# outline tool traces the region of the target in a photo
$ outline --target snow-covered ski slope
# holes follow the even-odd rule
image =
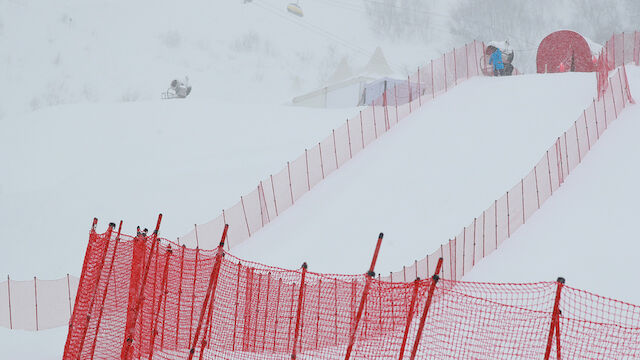
[[[136,225],[152,227],[159,212],[166,214],[161,231],[167,237],[179,235],[191,229],[193,224],[207,220],[219,212],[222,207],[236,201],[238,196],[255,185],[257,179],[280,168],[285,160],[297,156],[301,149],[315,142],[354,113],[355,109],[321,110],[272,105],[227,104],[195,99],[180,101],[145,101],[123,104],[91,104],[58,106],[3,120],[3,129],[0,133],[0,198],[0,237],[3,241],[3,250],[0,254],[0,274],[11,274],[13,279],[58,278],[67,273],[79,275],[92,216],[97,216],[104,227],[108,222],[124,219],[124,231],[133,232]]]
[[[618,119],[613,122],[582,162],[566,180],[564,184],[525,225],[492,254],[477,264],[463,280],[494,282],[517,282],[550,281],[559,276],[565,277],[569,285],[635,304],[640,304],[640,289],[637,285],[640,272],[640,244],[637,239],[640,196],[640,146],[638,140],[640,133],[640,109],[636,104],[623,111]],[[640,92],[640,67],[628,66],[627,71],[632,93],[636,98]]]
[[[40,0],[0,1],[0,80],[4,85],[0,90],[0,235],[5,249],[0,254],[0,274],[11,274],[13,279],[58,278],[67,273],[79,275],[91,218],[97,216],[103,224],[123,219],[126,232],[135,232],[135,225],[153,226],[158,212],[165,212],[161,234],[173,240],[193,228],[193,224],[206,222],[236,201],[266,175],[277,170],[355,113],[353,109],[325,111],[276,105],[287,103],[293,97],[325,86],[343,58],[355,72],[366,65],[377,46],[381,46],[393,71],[403,77],[453,45],[449,37],[441,36],[428,42],[414,38],[402,40],[379,39],[364,12],[335,12],[335,6],[325,1],[306,3],[304,19],[287,14],[284,3],[278,0],[215,2],[196,0],[186,4],[168,0],[89,3],[77,0],[66,0],[54,3]],[[183,101],[159,102],[171,79],[188,75],[194,91]]]
[[[366,270],[378,232],[385,232],[385,237],[377,268],[378,272],[386,274],[428,254],[455,235],[475,216],[517,182],[533,167],[543,153],[591,102],[595,91],[594,75],[573,73],[553,75],[528,75],[505,78],[474,78],[438,98],[404,120],[395,128],[298,201],[291,210],[285,212],[250,239],[231,251],[239,257],[293,269],[306,260],[312,271],[322,272],[359,273]]]

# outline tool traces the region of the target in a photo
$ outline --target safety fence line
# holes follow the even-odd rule
[[[239,259],[224,251],[226,227],[216,250],[191,249],[157,237],[160,220],[153,234],[139,233],[134,237],[117,234],[113,223],[105,234],[91,233],[63,359],[346,359],[406,359],[427,358],[450,359],[472,358],[477,359],[629,359],[640,357],[640,307],[567,286],[561,277],[557,281],[521,284],[479,283],[440,279],[440,275],[447,267],[440,258],[431,276],[405,283],[394,283],[376,280],[373,272],[382,237],[381,233],[369,271],[361,275],[333,275],[310,272],[306,264],[296,270],[286,270]]]
[[[7,280],[0,282],[0,326],[12,329],[36,331],[58,327],[67,324],[72,312],[75,297],[78,285],[79,278],[68,274],[63,278],[52,280],[42,280],[34,276],[33,280],[23,281],[12,280],[7,274]]]
[[[485,45],[481,42],[474,41],[449,52],[421,67],[403,83],[387,83],[373,103],[353,118],[347,120],[343,126],[333,130],[330,135],[293,161],[288,162],[284,169],[260,182],[254,191],[241,197],[239,202],[208,223],[194,226],[194,230],[180,238],[180,242],[199,248],[215,248],[217,235],[226,223],[231,224],[227,249],[241,243],[292,205],[303,195],[329,175],[419,107],[471,77],[481,75],[492,75],[491,71],[486,68]],[[62,303],[69,303],[77,288],[78,279],[72,276],[69,281],[62,279],[46,281],[52,286],[43,287],[30,281],[20,282],[12,281],[5,286],[0,283],[0,325],[11,329],[38,330],[67,325],[71,312],[61,312]],[[47,319],[36,321],[36,313]],[[36,312],[36,303],[41,307]],[[34,296],[36,289],[39,294]]]
[[[488,63],[485,58],[485,45],[481,42],[474,41],[449,52],[421,67],[404,82],[385,82],[379,97],[368,106],[331,133],[316,145],[306,150],[295,160],[287,162],[285,167],[279,172],[261,180],[253,191],[241,197],[236,204],[226,209],[216,218],[206,223],[194,226],[193,230],[178,239],[180,243],[184,243],[191,247],[206,248],[215,248],[218,235],[226,224],[230,225],[227,244],[227,251],[246,240],[294,204],[307,192],[377,139],[396,125],[401,120],[442,93],[446,92],[469,78],[480,75],[493,75],[482,65]]]
[[[547,150],[531,171],[502,196],[496,200],[457,235],[443,244],[432,253],[408,266],[404,266],[401,270],[392,273],[381,279],[392,282],[410,282],[416,277],[422,277],[434,271],[438,258],[444,258],[443,274],[446,278],[459,280],[472,269],[475,264],[492,252],[530,218],[553,193],[561,186],[568,175],[585,157],[612,121],[618,118],[623,109],[634,102],[630,92],[625,66],[623,64],[611,77],[607,76],[607,86],[602,94],[586,108],[570,128],[557,138],[553,145]]]

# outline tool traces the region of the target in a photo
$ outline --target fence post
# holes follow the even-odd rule
[[[337,155],[337,150],[335,136],[335,129],[333,129],[332,132],[333,141],[334,149],[334,156],[336,167],[337,170],[339,167]]]
[[[540,203],[539,190],[537,172],[537,165],[535,165],[534,168],[534,174],[536,190],[537,202],[537,207],[539,210],[540,206]]]
[[[412,92],[410,82],[410,77],[409,75],[407,76],[408,92],[409,112],[410,113],[412,112],[412,108],[411,104],[412,100]]]
[[[447,53],[443,54],[443,58],[444,76],[444,82],[445,92],[449,91],[448,90],[447,79],[446,62],[446,54]]]
[[[193,358],[200,334],[202,323],[208,307],[209,314],[211,314],[215,297],[215,293],[217,285],[218,276],[223,258],[224,250],[224,245],[229,225],[225,224],[221,240],[217,249],[217,252],[215,256],[215,262],[212,269],[205,297],[202,305],[197,327],[190,350],[188,358],[190,360]],[[206,331],[209,326],[209,317],[207,317],[207,322],[205,325],[205,332],[201,344],[200,360],[202,356],[206,343]]]
[[[550,188],[550,196],[553,195],[552,177],[551,175],[550,164],[549,156],[549,152],[547,149],[546,154],[548,169],[548,173]]]
[[[586,110],[587,109],[583,110],[583,116],[585,124],[586,135],[587,139],[588,149],[589,151],[591,148],[589,133],[589,129],[587,121]]]
[[[135,332],[135,328],[137,321],[138,313],[144,301],[144,291],[148,275],[151,262],[151,258],[155,249],[157,236],[162,218],[162,214],[159,214],[156,227],[153,233],[153,240],[149,255],[148,261],[144,264],[145,250],[145,246],[144,242],[139,243],[140,249],[143,262],[140,265],[144,266],[141,283],[138,285],[132,283],[129,290],[129,300],[135,300],[135,304],[133,304],[133,309],[131,309],[131,301],[128,305],[128,309],[127,320],[125,330],[125,339],[122,350],[121,357],[124,360],[128,360],[132,358],[133,352],[131,351],[134,339]],[[146,231],[139,240],[140,241],[146,240]],[[136,251],[134,249],[134,259],[136,255]],[[134,260],[132,267],[136,265]],[[134,276],[133,270],[131,275]]]
[[[189,337],[188,344],[190,345],[192,340],[193,330],[193,320],[195,305],[195,292],[197,280],[198,269],[199,251],[200,253],[199,247],[196,247],[195,252],[195,258],[192,288],[191,305],[190,310],[189,333]]]
[[[418,91],[419,105],[421,106],[422,104],[421,99],[420,76],[420,68],[419,66],[417,72],[418,82],[417,80]]]
[[[458,81],[457,74],[457,61],[456,50],[454,47],[453,51],[454,63],[454,84],[458,85],[457,84],[457,79]]]
[[[431,69],[431,81],[432,99],[436,98],[435,97],[434,82],[434,72],[433,61],[432,59],[430,63]]]
[[[10,277],[11,276],[7,275],[7,283],[8,295],[8,299],[9,317],[10,329],[13,329],[12,322],[12,318],[11,299],[10,281]]]
[[[276,218],[279,215],[278,212],[277,202],[276,197],[274,185],[273,179],[273,175],[270,175],[271,184],[273,196],[274,202],[274,206],[276,214]],[[225,222],[226,224],[226,221]]]
[[[103,252],[100,263],[98,265],[97,274],[94,287],[91,295],[91,299],[87,313],[86,318],[86,325],[82,329],[82,334],[79,347],[78,353],[79,357],[82,353],[84,343],[90,322],[101,278],[103,265],[104,264],[111,237],[112,232],[115,227],[115,223],[109,223],[107,231],[105,237],[106,239]],[[37,320],[37,290],[36,293],[36,328],[38,327]],[[34,286],[35,284],[35,276],[34,278]],[[107,285],[109,280],[107,277]],[[97,337],[97,331],[96,334]]]
[[[322,152],[321,143],[320,141],[318,144],[319,149],[320,161],[321,170],[322,178],[323,179],[325,178],[324,167]]]
[[[306,175],[308,187],[308,191],[310,191],[310,178],[309,173],[308,156],[308,151],[305,147],[305,159],[306,171]]]
[[[93,247],[92,247],[96,236],[97,236],[95,231],[97,224],[98,219],[94,217],[92,224],[90,232],[89,239],[86,250],[82,268],[84,272],[88,265]],[[71,315],[69,322],[69,328],[64,350],[63,359],[73,355],[72,351],[74,350],[70,349],[72,337],[73,327],[75,316],[75,310]],[[81,289],[83,289],[84,277],[81,272],[81,275],[78,286],[76,294],[76,302],[78,301],[81,295]],[[74,352],[75,356],[80,354]]]
[[[69,315],[71,318],[72,311],[72,307],[70,291],[70,276],[68,272],[67,275],[67,282],[68,292],[69,310]]]
[[[405,328],[403,339],[401,344],[399,356],[398,360],[402,360],[404,356],[404,352],[409,331],[413,318],[414,309],[418,290],[419,286],[420,278],[416,278],[413,285],[413,290],[412,297],[406,323]]]
[[[439,274],[442,266],[443,258],[439,258],[437,266],[434,274],[431,278],[431,283],[426,303],[420,320],[419,326],[413,347],[410,359],[414,360],[417,352],[422,334],[424,327],[426,319],[431,303],[436,286],[439,279]]]
[[[176,311],[176,347],[178,347],[179,334],[180,324],[180,316],[181,302],[182,286],[183,280],[184,262],[184,258],[186,246],[183,244],[181,247],[181,253],[180,268],[179,281],[178,298],[177,307],[178,311]]]
[[[288,175],[289,183],[290,193],[292,204],[296,203],[294,201],[294,199],[292,189],[291,173],[290,170],[290,163],[288,160],[287,165]]]
[[[375,113],[375,101],[372,101],[372,106],[371,104],[373,120],[374,134],[376,140],[378,138],[377,125]]]
[[[248,219],[246,213],[245,207],[243,199],[243,196],[241,196],[241,203],[243,211],[243,213],[245,220],[246,227],[248,232],[248,236],[251,237],[251,232],[248,223]]]
[[[560,337],[559,328],[559,314],[560,316],[559,303],[562,289],[566,280],[562,277],[558,277],[557,282],[557,287],[550,329],[549,332],[544,359],[545,360],[549,360],[554,335],[554,333],[556,337],[556,341],[557,359],[561,359]]]
[[[35,307],[35,319],[36,331],[40,330],[39,329],[38,318],[38,314],[37,287],[37,278],[38,277],[34,276],[34,289]]]
[[[468,64],[469,60],[468,53],[468,44],[465,44],[465,56],[466,74],[466,79],[469,79],[469,68]]]
[[[522,217],[523,219],[523,223],[524,225],[526,221],[525,214],[525,202],[524,191],[524,187],[523,182],[524,178],[521,178],[521,193],[522,209],[523,213]]]
[[[507,215],[507,222],[508,236],[510,239],[510,215],[509,196],[509,191],[507,191],[506,194]]]
[[[151,360],[153,356],[154,352],[155,339],[158,333],[157,320],[162,302],[163,298],[166,299],[167,292],[166,287],[168,273],[168,269],[170,257],[172,253],[171,245],[168,245],[165,256],[165,262],[162,279],[160,296],[155,310],[154,312],[152,308],[152,316],[156,318],[152,318],[152,335],[151,342],[149,350],[149,360]],[[164,326],[164,316],[163,318],[163,328]],[[166,309],[166,301],[165,303],[165,311]],[[160,241],[158,238],[156,241]]]
[[[96,335],[93,340],[92,348],[91,353],[91,359],[93,359],[97,342],[97,335],[99,332],[105,302],[108,290],[109,280],[110,282],[112,270],[114,265],[116,254],[120,238],[122,226],[122,219],[119,224],[118,231],[115,240],[111,261],[107,275],[107,282],[104,289],[102,296],[102,300],[100,306],[99,313],[96,325]]]
[[[302,265],[302,271],[301,280],[298,297],[298,303],[296,317],[296,323],[294,333],[294,339],[291,357],[291,359],[296,360],[298,338],[301,316],[302,305],[304,294],[305,283],[305,279],[307,271],[307,266],[308,268],[306,261]]]
[[[362,111],[360,111],[359,114],[361,129],[361,133],[362,149],[366,148],[365,147],[363,130],[363,126]]]
[[[345,357],[345,360],[349,360],[354,345],[359,322],[360,320],[366,303],[367,297],[371,283],[375,276],[374,270],[383,237],[383,233],[380,233],[378,238],[376,247],[369,270],[366,274],[366,280],[361,299],[360,303],[353,326],[351,328],[351,332],[347,349]]]
[[[352,158],[352,145],[350,133],[349,119],[347,119],[346,122],[347,126],[348,140],[349,149],[350,159]]]

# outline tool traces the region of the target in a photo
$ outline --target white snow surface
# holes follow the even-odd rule
[[[405,75],[453,46],[447,37],[439,37],[436,42],[379,40],[363,12],[340,11],[330,2],[304,2],[305,18],[289,15],[280,0],[231,1],[217,2],[198,0],[184,3],[168,0],[143,0],[136,2],[61,0],[54,3],[42,0],[0,0],[0,80],[5,86],[0,87],[0,192],[0,274],[10,274],[13,279],[58,278],[67,273],[79,275],[91,220],[98,216],[100,230],[105,230],[108,222],[125,219],[123,232],[135,233],[135,226],[153,227],[158,213],[165,213],[160,235],[174,240],[192,229],[194,224],[209,221],[255,187],[259,180],[278,170],[355,113],[353,108],[329,111],[284,106],[286,102],[325,83],[343,58],[353,69],[365,66],[377,47],[381,46],[393,70]],[[187,99],[161,102],[159,98],[172,79],[188,75],[194,89]]]
[[[0,237],[3,241],[3,249],[0,253],[0,274],[9,274],[16,280],[33,278],[54,279],[68,273],[79,275],[93,215],[99,218],[98,231],[105,231],[108,222],[124,219],[123,233],[133,234],[137,225],[153,228],[158,213],[164,213],[161,234],[173,240],[193,228],[193,224],[206,222],[220,214],[222,208],[238,201],[240,195],[253,189],[265,175],[279,171],[288,159],[294,159],[306,147],[318,141],[354,113],[354,109],[316,110],[276,105],[233,104],[193,99],[166,101],[156,100],[122,104],[82,104],[53,107],[4,120],[0,140],[0,198]]]
[[[605,296],[640,305],[640,289],[638,285],[640,244],[637,240],[640,193],[640,166],[638,162],[640,151],[638,139],[640,132],[640,108],[636,105],[624,110],[618,119],[613,122],[577,168],[567,177],[563,186],[517,231],[493,253],[478,263],[463,279],[470,281],[505,282],[520,282],[551,281],[560,276],[565,277],[567,285],[586,290]],[[627,70],[632,92],[637,100],[640,93],[640,68],[629,66]]]
[[[529,172],[560,134],[570,126],[590,103],[595,90],[594,74],[571,73],[555,75],[528,75],[499,78],[473,78],[441,96],[404,120],[397,126],[300,199],[290,211],[286,211],[248,240],[230,251],[238,257],[287,268],[298,268],[305,260],[312,271],[330,273],[364,273],[368,268],[379,231],[385,234],[376,270],[385,275],[422,258],[456,235],[477,216]]]

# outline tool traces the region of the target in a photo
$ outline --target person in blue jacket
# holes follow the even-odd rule
[[[493,65],[494,71],[494,76],[503,76],[504,74],[504,66],[502,58],[502,53],[500,49],[496,48],[494,52],[491,54],[489,63]]]

